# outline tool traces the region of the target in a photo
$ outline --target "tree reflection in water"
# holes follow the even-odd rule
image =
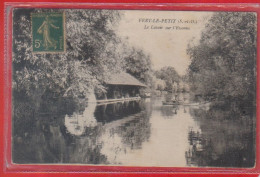
[[[191,109],[191,115],[193,115],[194,119],[199,122],[200,126],[200,131],[195,131],[191,128],[189,132],[188,141],[189,139],[190,146],[189,150],[185,154],[186,160],[188,166],[208,166],[219,167],[223,166],[228,167],[253,167],[255,162],[255,155],[254,128],[254,124],[251,117],[249,115],[240,117],[232,117],[232,111],[227,110],[223,110],[211,109],[207,111],[200,109]],[[229,119],[223,117],[223,115],[228,115]],[[217,117],[222,114],[222,117]]]
[[[124,102],[97,106],[93,104],[86,105],[82,104],[78,106],[71,101],[54,100],[39,104],[38,111],[29,109],[32,103],[26,102],[21,98],[23,104],[19,103],[19,100],[14,103],[15,110],[13,116],[13,138],[12,156],[14,163],[67,163],[90,164],[129,165],[182,167],[187,166],[241,167],[251,167],[254,165],[255,153],[255,146],[254,137],[255,125],[253,121],[255,115],[247,115],[253,111],[248,110],[242,111],[241,114],[229,109],[208,108],[189,106],[181,106],[175,107],[162,105],[163,98],[148,99],[139,101]]]
[[[162,117],[167,118],[173,118],[173,116],[177,115],[179,108],[179,106],[164,106],[160,108]]]
[[[13,150],[13,160],[17,163],[74,163],[97,164],[111,164],[114,159],[110,156],[117,156],[118,153],[125,153],[129,149],[140,148],[143,142],[149,138],[150,134],[149,114],[151,113],[151,107],[150,109],[146,107],[143,101],[133,102],[127,102],[98,106],[90,104],[84,110],[80,109],[71,114],[55,114],[55,116],[48,114],[39,114],[35,115],[34,120],[28,119],[27,123],[30,122],[30,128],[26,130],[26,127],[24,123],[25,119],[22,121],[16,121],[15,126],[20,126],[20,130],[16,129],[19,133],[14,137],[13,142],[14,147]],[[121,164],[117,160],[114,164]],[[111,149],[115,153],[111,155]]]

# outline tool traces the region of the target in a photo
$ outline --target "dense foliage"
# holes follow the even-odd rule
[[[127,73],[128,73],[135,77],[142,82],[146,83],[149,87],[151,87],[153,82],[152,74],[153,76],[153,74],[151,69],[152,65],[150,58],[150,56],[146,54],[140,49],[138,49],[133,47],[131,48],[127,48],[127,51],[125,51],[124,63],[124,67]]]
[[[141,50],[133,48],[126,42],[123,42],[117,35],[114,29],[119,21],[122,14],[118,11],[104,10],[86,10],[68,9],[64,10],[66,19],[66,52],[61,54],[32,54],[32,40],[30,16],[32,12],[58,11],[60,10],[36,9],[17,9],[14,11],[13,56],[13,88],[14,92],[21,92],[31,97],[44,95],[48,91],[54,92],[64,96],[70,96],[77,97],[81,95],[86,96],[91,90],[96,89],[105,91],[104,82],[110,73],[119,72],[127,72],[146,83],[150,82],[149,73],[151,69],[151,62],[149,57]]]
[[[219,13],[215,13],[206,25],[205,29],[202,34],[198,45],[192,45],[190,44],[187,51],[191,58],[191,63],[189,67],[189,78],[191,86],[191,90],[197,95],[199,95],[205,99],[234,102],[247,104],[247,106],[252,106],[254,104],[256,88],[255,82],[256,76],[256,14],[252,13],[223,12]]]
[[[174,68],[170,66],[166,67],[164,67],[159,70],[155,72],[155,74],[157,78],[162,80],[165,81],[166,85],[164,89],[167,91],[174,91],[172,90],[177,89],[177,85],[180,81],[181,78],[180,77]]]

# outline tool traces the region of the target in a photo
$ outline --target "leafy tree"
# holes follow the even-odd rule
[[[256,59],[256,13],[236,12],[220,12],[214,14],[206,25],[205,29],[202,33],[200,41],[198,45],[189,45],[187,52],[190,55],[191,61],[189,68],[189,78],[191,85],[191,90],[196,94],[202,95],[206,99],[210,97],[216,99],[234,101],[236,100],[240,102],[250,102],[251,105],[255,97]]]
[[[174,68],[170,66],[166,67],[164,67],[158,71],[155,72],[156,77],[160,79],[165,81],[166,85],[165,90],[172,91],[174,86],[174,85],[178,84],[180,80],[180,77]]]
[[[155,89],[158,90],[162,91],[165,90],[166,85],[165,81],[157,78],[155,80]]]
[[[132,47],[131,47],[126,43],[124,50],[125,55],[124,56],[124,70],[128,73],[135,77],[146,84],[151,87],[153,82],[153,80],[152,75],[153,75],[151,67],[152,67],[150,56],[144,53],[143,50]]]
[[[106,74],[115,70],[115,65],[120,65],[120,60],[115,55],[114,51],[115,51],[120,40],[116,35],[113,29],[120,17],[119,11],[99,10],[79,10],[75,9],[71,10],[64,10],[66,19],[66,44],[67,48],[65,53],[61,54],[32,54],[32,44],[31,42],[32,36],[31,32],[30,13],[35,12],[40,12],[53,11],[55,10],[41,9],[15,9],[14,14],[13,51],[13,85],[14,91],[25,92],[28,96],[37,95],[39,96],[50,90],[54,92],[66,93],[66,94],[70,93],[77,97],[79,94],[88,95],[89,91],[96,87],[103,89],[102,84]]]

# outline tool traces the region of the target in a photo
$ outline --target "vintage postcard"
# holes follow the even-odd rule
[[[15,8],[13,12],[12,61],[12,163],[17,164],[56,164],[120,166],[159,167],[211,167],[254,168],[256,159],[256,86],[257,14],[253,12],[170,11],[136,10],[55,9]]]

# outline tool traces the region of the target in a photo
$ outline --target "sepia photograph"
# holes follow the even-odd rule
[[[254,168],[256,159],[256,82],[257,32],[257,13],[249,12],[131,10],[33,8],[13,8],[12,13],[12,149],[12,164],[84,165],[147,167],[191,167]]]

